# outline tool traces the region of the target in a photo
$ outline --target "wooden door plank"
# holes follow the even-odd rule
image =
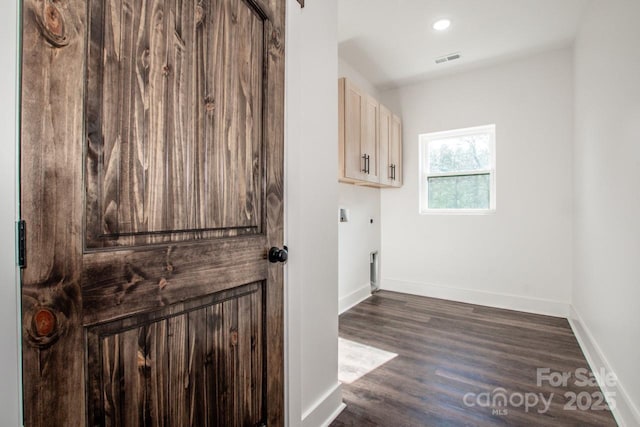
[[[252,328],[253,330],[252,302],[251,295],[237,298],[237,367],[238,371],[237,376],[238,380],[237,387],[238,393],[236,425],[240,426],[249,425],[255,425],[254,404],[252,360]]]
[[[223,319],[222,304],[216,304],[207,308],[206,314],[208,327],[207,334],[208,345],[210,349],[209,360],[205,373],[206,377],[205,379],[208,395],[213,396],[212,400],[207,408],[207,419],[209,419],[212,425],[219,425],[223,416],[222,412],[224,409],[220,407],[220,401],[224,392],[222,381],[222,376],[218,375],[218,367],[222,345],[222,333],[224,326]]]
[[[212,403],[207,388],[206,374],[205,370],[211,353],[208,347],[206,331],[206,309],[201,309],[189,313],[188,317],[189,361],[188,365],[189,381],[189,426],[200,427],[207,427],[211,424],[207,415],[208,408]]]
[[[101,424],[117,426],[133,426],[144,425],[147,403],[145,373],[148,367],[148,359],[146,353],[146,329],[142,327],[125,331],[118,334],[105,337],[102,341],[102,375],[103,401],[101,410],[96,412],[93,421]]]
[[[83,321],[87,324],[92,324],[167,306],[182,301],[192,296],[209,294],[229,288],[263,280],[267,277],[266,240],[264,236],[257,237],[166,247],[156,247],[115,252],[98,252],[86,254],[84,258],[84,284],[82,292],[85,308]]]
[[[118,129],[129,119],[130,114],[123,114],[130,108],[129,97],[125,98],[122,90],[110,90],[110,88],[121,88],[120,82],[128,77],[123,75],[121,63],[126,62],[126,58],[131,58],[122,42],[121,26],[131,19],[130,13],[124,14],[122,0],[112,2],[92,2],[91,7],[92,16],[91,21],[92,37],[101,37],[96,40],[96,61],[104,71],[93,76],[101,86],[95,88],[101,96],[91,97],[101,101],[100,110],[95,112],[87,110],[92,119],[100,121],[100,128],[93,130],[98,144],[102,144],[103,161],[98,164],[100,180],[95,181],[99,188],[96,192],[100,198],[99,207],[103,221],[94,227],[97,234],[119,232],[119,214],[123,213],[119,206],[118,193],[119,169],[122,155],[123,138],[129,137]]]
[[[219,378],[223,378],[224,388],[222,393],[223,399],[219,407],[223,408],[222,415],[222,423],[219,425],[232,426],[239,426],[241,419],[239,408],[238,371],[238,299],[234,299],[222,303],[223,316],[222,343],[224,345],[221,359],[225,362],[215,368],[221,368],[224,365],[224,370],[218,369],[218,374]]]
[[[211,205],[208,193],[208,184],[205,178],[207,174],[206,151],[206,136],[203,131],[206,124],[206,107],[210,101],[205,86],[205,52],[209,52],[206,43],[206,30],[210,29],[208,22],[211,18],[211,2],[200,4],[195,14],[193,31],[194,45],[190,60],[190,76],[193,85],[191,89],[192,94],[191,117],[193,124],[198,123],[202,126],[193,126],[194,164],[194,203],[197,207],[196,224],[201,225],[208,224],[215,227],[215,223],[208,220],[207,215],[212,215],[208,209],[203,209],[204,206]]]
[[[120,379],[124,376],[121,371],[120,354],[120,342],[117,335],[111,335],[103,338],[100,352],[102,353],[102,364],[101,381],[94,385],[97,389],[97,396],[102,397],[102,402],[97,406],[92,406],[95,416],[89,420],[95,425],[103,424],[107,427],[123,425],[123,416],[120,401],[120,394],[121,390]],[[94,401],[94,405],[98,402]]]
[[[169,420],[168,425],[175,426],[184,426],[188,425],[188,399],[189,379],[188,358],[189,354],[188,325],[188,316],[184,314],[178,316],[172,317],[167,320],[168,324],[167,347],[170,349],[168,374],[169,378],[168,391],[168,404]]]
[[[136,427],[144,425],[145,417],[146,393],[144,373],[148,366],[148,362],[145,345],[146,333],[146,328],[143,327],[122,332],[118,334],[119,346],[119,365],[118,370],[121,375],[118,379],[118,383],[121,387],[118,394],[122,417],[121,418],[121,424],[115,423],[118,425]]]
[[[260,286],[256,292],[251,294],[251,323],[252,327],[251,334],[251,341],[252,345],[251,352],[252,401],[255,406],[251,421],[253,425],[257,424],[263,419],[264,407],[264,397],[263,390],[265,386],[264,376],[265,354],[263,344],[265,340],[264,337],[264,321],[263,292],[264,286]]]
[[[145,195],[143,211],[143,224],[146,224],[145,231],[161,231],[167,229],[166,218],[166,199],[167,195],[166,178],[166,156],[167,146],[166,135],[167,81],[172,72],[171,68],[167,63],[167,46],[168,32],[167,25],[168,19],[165,19],[165,0],[150,0],[149,5],[149,37],[148,41],[149,61],[148,87],[145,88],[145,122],[145,129],[148,133],[145,146],[147,156],[144,160],[148,168],[148,174],[145,178]]]
[[[285,2],[278,0],[268,0],[272,15],[266,23],[265,33],[268,41],[265,47],[267,61],[265,65],[266,73],[264,135],[267,142],[266,153],[266,232],[268,241],[271,246],[283,247],[284,186],[284,114]],[[271,264],[268,269],[268,276],[264,303],[266,307],[265,343],[267,376],[266,381],[266,393],[268,403],[266,409],[266,424],[275,426],[284,424],[284,314],[283,269],[281,265]]]
[[[171,425],[168,420],[169,410],[169,401],[168,397],[169,383],[169,358],[176,353],[180,353],[185,347],[184,342],[180,342],[180,347],[176,348],[169,347],[168,336],[168,320],[160,320],[162,321],[152,323],[146,327],[146,349],[147,365],[144,373],[146,382],[145,426],[154,427],[170,427]]]
[[[133,27],[129,28],[120,28],[121,38],[126,41],[127,50],[130,54],[130,60],[127,64],[127,68],[130,72],[128,78],[132,80],[128,91],[122,90],[123,94],[129,98],[124,101],[128,106],[129,114],[126,121],[120,122],[128,127],[120,132],[123,136],[126,150],[121,153],[127,158],[122,159],[121,173],[128,180],[119,182],[118,190],[120,194],[118,202],[129,206],[130,211],[123,210],[119,223],[119,233],[135,233],[149,228],[148,212],[145,204],[149,197],[148,181],[150,180],[149,150],[147,142],[150,138],[148,129],[150,113],[149,106],[150,102],[149,89],[151,61],[150,35],[148,27],[153,18],[153,7],[151,2],[146,1],[138,5],[134,4],[131,12],[134,16]],[[119,83],[115,82],[110,88],[117,87]],[[96,242],[92,242],[92,246],[96,246]],[[88,92],[87,97],[92,95]],[[105,87],[105,92],[109,89]]]
[[[81,166],[83,133],[82,125],[83,109],[82,96],[85,44],[85,3],[81,0],[70,0],[63,2],[24,0],[22,4],[22,28],[20,186],[20,206],[22,219],[27,222],[27,268],[22,271],[22,350],[24,417],[24,425],[81,425],[85,423],[84,401],[76,397],[83,394],[84,386],[81,318],[82,308],[80,287],[82,242],[82,170]],[[54,321],[52,328],[39,329],[35,317],[42,308],[50,311],[45,316]]]
[[[205,181],[211,185],[205,190],[211,203],[221,208],[210,211],[207,220],[214,224],[225,224],[234,222],[232,216],[235,209],[235,194],[232,189],[236,180],[225,180],[224,176],[232,176],[235,170],[235,152],[237,148],[237,106],[236,99],[238,83],[237,78],[238,70],[236,60],[238,39],[235,33],[235,26],[231,19],[237,20],[237,0],[223,2],[213,2],[207,16],[210,29],[207,34],[207,44],[210,50],[205,50],[205,87],[212,92],[207,94],[212,98],[216,108],[205,113],[205,134],[215,135],[214,140],[221,142],[207,151],[206,163],[213,167],[205,169]],[[216,60],[207,60],[212,55]]]
[[[201,222],[197,220],[200,209],[193,191],[185,191],[185,189],[196,189],[199,181],[193,174],[197,171],[195,164],[194,126],[191,122],[190,110],[195,103],[191,74],[192,48],[196,14],[189,1],[169,3],[170,12],[168,16],[169,38],[168,43],[167,64],[171,71],[170,80],[167,90],[167,117],[166,128],[168,145],[167,152],[167,225],[169,229],[177,230],[184,229],[196,229]]]
[[[261,195],[262,187],[260,177],[262,173],[261,160],[261,152],[263,147],[262,128],[262,99],[263,83],[262,85],[264,25],[261,19],[252,8],[246,7],[244,2],[239,1],[237,5],[238,22],[235,26],[238,40],[247,40],[251,42],[237,44],[235,61],[238,70],[237,81],[237,118],[239,134],[235,169],[238,177],[235,181],[235,193],[239,196],[232,214],[240,221],[255,224],[262,223],[259,219],[261,211]]]
[[[205,181],[209,186],[205,191],[209,201],[222,209],[209,212],[208,220],[215,224],[230,224],[261,225],[256,214],[260,205],[262,184],[259,179],[261,171],[260,153],[262,149],[262,55],[263,24],[248,2],[237,0],[211,3],[207,23],[210,28],[206,45],[210,51],[205,52],[205,89],[208,94],[204,117],[205,123],[204,133],[209,139],[211,134],[220,143],[208,148],[206,162],[208,166]],[[232,175],[236,179],[226,179]]]
[[[88,334],[97,334],[104,336],[118,333],[121,331],[139,327],[152,323],[202,309],[221,302],[257,292],[261,285],[260,283],[252,283],[236,287],[215,293],[192,298],[183,302],[173,304],[162,307],[158,307],[154,310],[141,313],[107,322],[102,322],[96,325],[88,327]]]
[[[136,180],[139,169],[137,165],[139,143],[136,133],[140,130],[137,126],[140,120],[139,83],[138,77],[140,71],[137,65],[141,61],[136,48],[136,41],[142,38],[139,34],[145,29],[148,16],[146,4],[139,5],[133,0],[120,0],[111,7],[113,18],[111,22],[105,20],[105,39],[113,32],[113,46],[108,46],[109,39],[105,40],[104,51],[115,51],[112,57],[105,56],[103,67],[114,69],[112,75],[115,79],[103,79],[105,83],[102,90],[104,111],[103,130],[113,134],[115,150],[110,154],[112,161],[103,163],[103,173],[105,178],[102,208],[104,213],[103,226],[105,233],[135,232],[140,228],[135,216],[140,216],[140,203],[137,188],[139,184]]]

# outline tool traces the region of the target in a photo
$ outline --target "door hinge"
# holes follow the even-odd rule
[[[17,263],[18,267],[22,268],[26,268],[26,223],[24,220],[16,221],[17,246]]]

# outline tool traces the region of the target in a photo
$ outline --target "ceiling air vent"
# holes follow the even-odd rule
[[[435,59],[436,64],[439,64],[459,59],[462,55],[458,52],[439,57]]]

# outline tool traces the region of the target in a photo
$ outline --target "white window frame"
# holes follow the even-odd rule
[[[492,214],[496,212],[496,135],[495,124],[487,125],[445,131],[420,134],[419,137],[419,212],[424,215],[431,214],[446,214],[450,215],[463,214]],[[461,137],[480,133],[489,133],[489,145],[491,152],[491,164],[489,169],[468,172],[456,173],[429,173],[428,168],[428,144],[433,141],[456,137]],[[435,177],[482,175],[483,174],[489,174],[490,178],[490,205],[489,209],[430,209],[428,206],[428,178]]]

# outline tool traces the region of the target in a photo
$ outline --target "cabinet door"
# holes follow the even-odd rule
[[[390,169],[392,173],[391,180],[391,186],[398,187],[402,186],[403,166],[402,131],[402,126],[400,118],[394,114],[391,119],[391,126],[389,150],[389,159]]]
[[[363,127],[366,96],[360,89],[353,85],[346,79],[340,79],[340,105],[339,111],[340,119],[340,170],[341,178],[349,180],[366,180],[364,153],[362,145],[363,139]]]
[[[379,181],[381,185],[387,186],[392,184],[392,171],[390,159],[391,129],[392,114],[384,105],[380,104],[379,109]]]
[[[365,162],[364,168],[365,172],[364,180],[368,182],[375,183],[379,182],[378,148],[379,112],[379,104],[377,100],[370,96],[366,95],[362,135],[361,155]]]

